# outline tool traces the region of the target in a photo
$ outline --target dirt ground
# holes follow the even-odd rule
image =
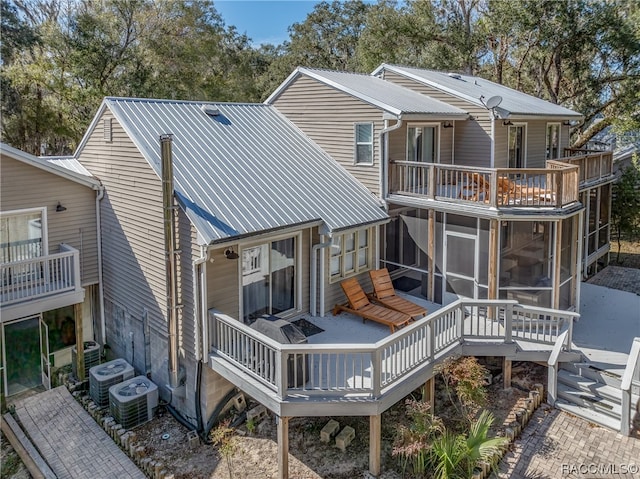
[[[268,415],[252,432],[248,432],[246,423],[239,426],[233,439],[235,446],[229,461],[221,455],[216,447],[202,443],[191,450],[187,443],[187,429],[176,421],[167,413],[163,413],[151,422],[134,430],[139,442],[145,444],[147,455],[155,460],[162,461],[166,469],[174,474],[176,479],[226,479],[230,478],[265,479],[277,477],[277,445],[275,417]],[[320,431],[330,418],[320,417],[316,418],[291,418],[289,425],[290,458],[289,463],[290,477],[304,479],[349,479],[366,476],[368,468],[369,426],[367,417],[333,417],[342,427],[349,425],[355,429],[356,437],[344,453],[333,444],[320,443]],[[496,417],[493,430],[495,434],[500,434],[507,414],[519,398],[527,395],[535,383],[546,383],[546,368],[532,363],[514,363],[512,369],[512,388],[506,390],[502,388],[502,377],[499,362],[486,364],[492,374],[492,383],[488,386],[489,408]],[[382,479],[398,479],[403,477],[399,462],[391,456],[395,427],[406,422],[404,400],[382,414]],[[438,388],[436,394],[436,413],[446,421],[456,412],[443,408],[447,402],[442,391]],[[418,398],[420,393],[416,391],[414,395]]]
[[[640,239],[632,241],[625,240],[621,241],[620,254],[618,258],[618,246],[615,238],[611,238],[610,264],[623,267],[640,269]]]

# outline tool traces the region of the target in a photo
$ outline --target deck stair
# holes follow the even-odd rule
[[[555,407],[600,425],[616,431],[621,431],[622,398],[621,383],[621,376],[615,373],[601,369],[589,363],[563,363],[558,373],[558,398]],[[640,404],[639,392],[637,386],[632,395],[632,404],[636,405]]]

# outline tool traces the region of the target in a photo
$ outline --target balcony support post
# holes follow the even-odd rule
[[[281,479],[289,479],[288,461],[289,439],[288,435],[289,417],[285,417],[277,416],[277,431],[278,453],[277,451],[278,459],[278,477]]]
[[[428,251],[428,269],[427,292],[427,299],[430,301],[434,301],[435,297],[435,242],[436,220],[435,211],[432,209],[428,209],[428,246],[427,244]]]
[[[380,475],[381,469],[381,414],[369,416],[370,422],[369,459],[369,472],[372,476],[377,477]]]
[[[77,353],[76,358],[76,365],[78,377],[77,379],[81,381],[85,380],[85,360],[84,355],[83,332],[83,306],[81,302],[74,305],[75,329],[76,349]]]
[[[503,388],[506,389],[511,388],[512,366],[512,360],[505,357],[503,360]]]
[[[431,377],[425,384],[423,387],[423,402],[428,402],[430,406],[430,410],[432,414],[434,413],[435,403],[435,377]]]

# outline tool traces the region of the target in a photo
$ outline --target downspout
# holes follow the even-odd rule
[[[162,168],[163,217],[164,221],[164,236],[166,260],[166,286],[168,330],[168,361],[169,387],[173,389],[178,387],[178,338],[177,331],[178,327],[177,320],[177,282],[174,209],[174,186],[172,166],[172,134],[167,134],[160,135]]]
[[[194,289],[196,296],[196,309],[195,314],[196,328],[196,335],[199,331],[200,342],[200,346],[196,351],[196,360],[197,364],[196,371],[196,392],[195,390],[196,402],[195,406],[197,431],[203,431],[203,426],[201,400],[202,381],[203,367],[202,363],[206,356],[206,342],[205,337],[207,336],[206,325],[206,309],[205,305],[206,279],[205,269],[207,257],[207,253],[205,247],[201,245],[201,256],[193,261]],[[194,337],[196,345],[199,341]]]
[[[490,168],[494,168],[495,166],[495,116],[492,109],[491,112],[491,136],[490,159]]]
[[[380,169],[380,178],[379,185],[380,193],[379,195],[386,211],[388,211],[388,205],[386,201],[386,198],[388,194],[388,182],[389,158],[388,133],[400,128],[403,124],[403,120],[401,116],[398,116],[395,124],[389,127],[388,124],[388,120],[385,120],[385,128],[380,133],[380,150],[381,154]]]
[[[311,315],[315,317],[317,313],[317,289],[318,278],[317,272],[318,268],[317,266],[318,250],[322,249],[320,271],[321,276],[320,279],[320,315],[324,317],[324,253],[323,255],[324,249],[330,247],[332,243],[329,241],[316,244],[312,246],[311,265],[311,290],[310,294],[311,298]],[[321,241],[325,240],[325,235],[321,235]]]
[[[96,197],[96,211],[97,233],[97,245],[98,267],[98,283],[99,305],[99,309],[101,329],[101,341],[103,348],[106,343],[106,323],[104,309],[104,297],[103,274],[102,268],[101,225],[100,202],[104,198],[105,190],[104,186],[100,185]]]

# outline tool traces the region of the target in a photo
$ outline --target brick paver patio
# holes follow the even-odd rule
[[[144,479],[145,476],[130,459],[75,400],[63,385],[27,398],[16,404],[16,414],[23,428],[46,461],[59,479],[99,478]]]
[[[599,272],[587,281],[588,283],[615,289],[631,292],[640,295],[640,269],[629,268],[609,265],[606,268]]]
[[[640,478],[640,439],[621,435],[612,431],[592,424],[587,421],[543,404],[535,413],[520,437],[514,443],[511,451],[504,456],[499,469],[499,478],[534,479],[575,478],[604,479],[623,479]]]

